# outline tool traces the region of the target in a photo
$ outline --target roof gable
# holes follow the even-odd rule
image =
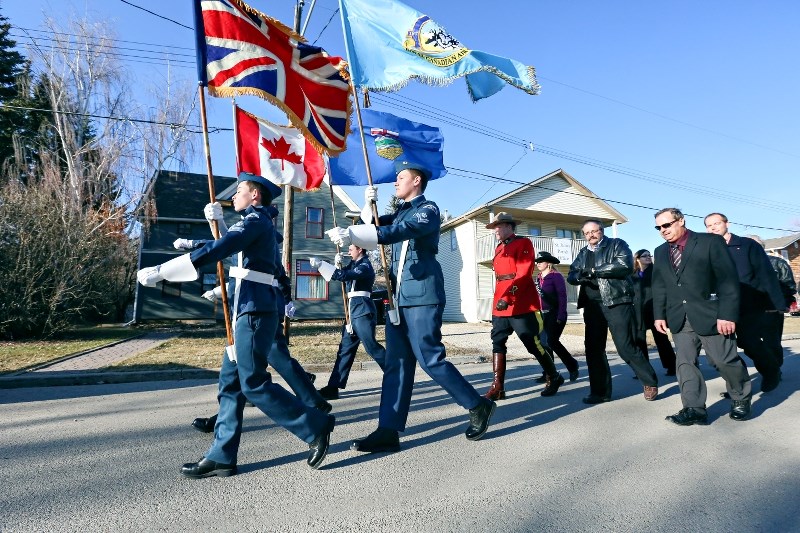
[[[160,171],[156,177],[152,192],[152,196],[155,202],[156,212],[159,217],[196,219],[194,218],[202,218],[202,212],[209,199],[207,184],[208,180],[207,175],[201,174],[172,171]],[[214,176],[215,193],[228,189],[232,183],[235,191],[236,178],[225,176]]]
[[[767,239],[763,239],[765,249],[772,250],[778,250],[786,248],[796,242],[800,240],[800,233],[795,234],[782,237]]]

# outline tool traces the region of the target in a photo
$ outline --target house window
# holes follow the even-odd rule
[[[566,238],[575,240],[579,240],[583,237],[578,230],[567,229],[563,228],[556,228],[556,238]]]
[[[540,226],[536,226],[530,225],[528,227],[528,233],[526,233],[530,236],[534,236],[534,237],[542,235],[542,231]]]
[[[322,208],[318,208],[308,207],[306,211],[306,238],[323,239],[324,211]]]
[[[202,273],[202,281],[201,294],[213,289],[217,286],[217,273]]]
[[[296,287],[295,298],[299,300],[328,300],[328,285],[325,280],[316,269],[311,268],[309,260],[298,260],[296,263]]]
[[[779,251],[781,252],[780,253],[781,257],[787,261],[789,261],[789,254],[788,250],[784,249]]]
[[[451,251],[455,251],[458,249],[458,245],[455,231],[453,229],[450,233],[450,247]]]
[[[188,236],[192,234],[192,225],[189,223],[178,223],[177,226],[177,234],[180,235],[184,236]]]
[[[163,298],[181,298],[181,287],[182,283],[178,282],[179,283],[164,281],[162,284],[162,289],[161,294]]]

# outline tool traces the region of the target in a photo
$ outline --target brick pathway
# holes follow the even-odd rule
[[[127,359],[157,346],[179,335],[175,332],[165,331],[154,331],[133,339],[124,341],[108,347],[95,350],[80,356],[74,357],[34,371],[36,373],[82,371],[99,369]]]

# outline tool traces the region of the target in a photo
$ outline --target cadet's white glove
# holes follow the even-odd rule
[[[377,187],[373,186],[366,186],[364,193],[365,203],[377,203],[378,199],[378,192]]]
[[[310,265],[312,269],[318,270],[322,262],[317,258],[312,256],[309,260]]]
[[[336,227],[331,229],[326,232],[332,242],[341,248],[345,248],[349,246],[351,242],[350,239],[350,233],[348,229],[342,228],[340,227]]]
[[[173,241],[173,247],[178,250],[192,250],[195,246],[195,241],[193,240],[180,238]]]
[[[289,318],[293,318],[295,314],[296,310],[296,308],[292,301],[289,301],[285,306],[285,315]]]
[[[156,266],[143,268],[137,272],[137,281],[142,285],[146,287],[155,287],[157,283],[164,280],[163,274],[161,276],[160,270],[161,264]]]
[[[341,269],[343,266],[344,261],[342,252],[336,254],[334,261],[334,265],[337,269]]]
[[[219,221],[223,220],[223,213],[221,203],[217,202],[206,204],[204,211],[204,215],[206,220],[210,222],[214,220]]]
[[[222,294],[221,287],[215,287],[215,288],[206,292],[202,294],[202,297],[212,302],[216,302],[217,300],[221,298]]]

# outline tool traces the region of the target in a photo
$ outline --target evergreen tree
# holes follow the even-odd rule
[[[29,72],[29,62],[16,49],[16,42],[9,37],[11,26],[7,18],[0,14],[0,104],[4,104],[0,109],[0,164],[14,154],[13,141],[13,134],[25,123],[26,113],[21,110],[5,108],[5,104],[17,105],[20,94],[18,82],[19,78]]]

